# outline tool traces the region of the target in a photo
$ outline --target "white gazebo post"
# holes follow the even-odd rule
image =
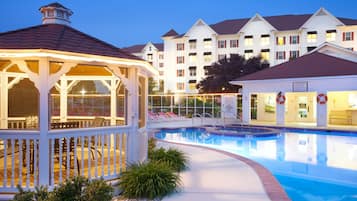
[[[7,122],[8,116],[8,78],[5,72],[1,72],[0,75],[0,114],[0,128],[5,129],[8,127],[8,120]]]
[[[242,94],[242,122],[246,124],[249,124],[250,122],[250,108],[251,106],[250,95],[249,91],[245,90],[244,89],[243,87]]]
[[[276,124],[279,125],[284,125],[285,123],[285,102],[286,102],[285,98],[285,94],[284,92],[280,92],[277,94],[276,103]]]
[[[316,95],[316,97],[317,99],[320,94],[322,102],[321,100],[320,104],[317,100],[316,108],[317,106],[316,113],[316,122],[318,127],[326,127],[328,125],[327,116],[327,92],[325,91],[318,91]],[[326,97],[326,101],[324,101],[322,100],[325,96]]]
[[[49,68],[50,68],[48,59],[39,59],[39,78],[37,87],[39,91],[40,97],[39,126],[40,130],[39,151],[39,172],[42,172],[39,175],[39,185],[49,185],[49,144],[48,140],[49,118],[49,113],[48,109],[49,99]]]
[[[138,115],[138,95],[139,97],[138,90],[138,72],[136,68],[128,68],[128,79],[130,84],[129,84],[128,88],[129,88],[128,100],[127,109],[128,107],[127,113],[127,117],[128,125],[130,125],[132,129],[131,130],[129,134],[128,141],[127,141],[129,149],[127,158],[129,163],[134,163],[138,161],[138,153],[134,153],[137,151],[136,145],[137,145],[136,141],[138,128],[138,124],[139,120]]]
[[[111,98],[110,105],[111,103],[110,112],[110,117],[111,115],[110,124],[111,126],[115,126],[116,125],[117,109],[117,92],[116,94],[117,88],[117,84],[119,84],[119,81],[113,76],[111,79],[110,84]]]
[[[61,77],[60,86],[60,121],[62,122],[66,122],[67,120],[67,115],[68,117],[67,110],[67,103],[68,93],[67,80],[65,76],[63,76]]]

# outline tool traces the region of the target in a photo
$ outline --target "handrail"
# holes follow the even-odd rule
[[[194,115],[193,113],[192,120],[192,125],[194,125],[194,117],[196,116],[200,118],[201,118],[201,126],[203,123],[203,119],[207,116],[211,118],[213,118],[212,114],[208,113],[204,113],[200,114],[199,113],[195,113]],[[215,124],[214,125],[215,127]]]

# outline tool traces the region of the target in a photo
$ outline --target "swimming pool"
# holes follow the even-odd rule
[[[326,131],[291,129],[279,129],[276,135],[255,136],[253,135],[231,134],[237,132],[237,128],[231,127],[218,129],[223,131],[223,133],[210,132],[212,128],[190,128],[162,129],[154,135],[160,139],[187,144],[197,144],[241,155],[257,162],[269,169],[276,178],[293,201],[348,201],[357,200],[357,133],[333,131],[333,132]],[[235,131],[230,134],[227,132],[230,130]]]

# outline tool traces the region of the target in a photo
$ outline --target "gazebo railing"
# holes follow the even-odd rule
[[[133,131],[131,126],[115,126],[111,127],[86,128],[72,129],[61,129],[49,131],[47,137],[49,146],[46,148],[39,143],[40,135],[39,131],[19,130],[0,130],[0,192],[17,192],[16,186],[19,185],[26,189],[31,189],[41,184],[39,182],[40,174],[49,174],[49,186],[52,187],[69,178],[77,175],[81,175],[90,179],[100,178],[109,179],[118,178],[119,174],[126,168],[126,163],[128,159],[128,144],[129,134]],[[40,161],[39,152],[40,148],[48,154],[46,161]],[[49,163],[49,170],[39,170],[40,164]]]
[[[1,180],[0,185],[0,192],[17,192],[16,186],[19,184],[25,188],[32,188],[38,184],[38,165],[39,139],[40,135],[39,131],[17,130],[0,130],[0,176]]]

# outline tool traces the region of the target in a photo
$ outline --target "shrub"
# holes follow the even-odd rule
[[[121,180],[118,186],[123,190],[122,195],[127,198],[132,199],[149,199],[151,200],[159,198],[160,199],[169,194],[175,192],[180,183],[180,179],[179,175],[174,172],[168,165],[164,163],[152,162],[147,162],[149,163],[134,164],[128,167],[126,171],[122,173]]]
[[[88,180],[82,177],[76,177],[70,180],[66,180],[63,184],[62,182],[58,187],[55,188],[51,194],[50,199],[51,197],[51,201],[81,201],[82,189],[88,184]]]
[[[89,201],[99,201],[97,200],[104,201],[108,201],[112,200],[113,196],[113,191],[114,191],[113,187],[109,185],[102,179],[98,180],[95,180],[89,181],[89,183],[82,193],[82,200]]]
[[[156,141],[158,141],[154,138],[150,138],[148,142],[148,157],[150,158],[152,151],[154,151],[156,147]]]
[[[167,150],[164,149],[164,148],[161,148],[153,150],[149,156],[149,160],[154,161],[167,163],[173,170],[179,172],[187,168],[188,162],[188,160],[184,153],[181,151],[176,149],[170,148]]]
[[[42,186],[40,187],[35,187],[35,191],[25,191],[18,185],[17,187],[19,191],[15,196],[14,195],[13,201],[47,201],[49,198],[49,193],[47,188]]]

